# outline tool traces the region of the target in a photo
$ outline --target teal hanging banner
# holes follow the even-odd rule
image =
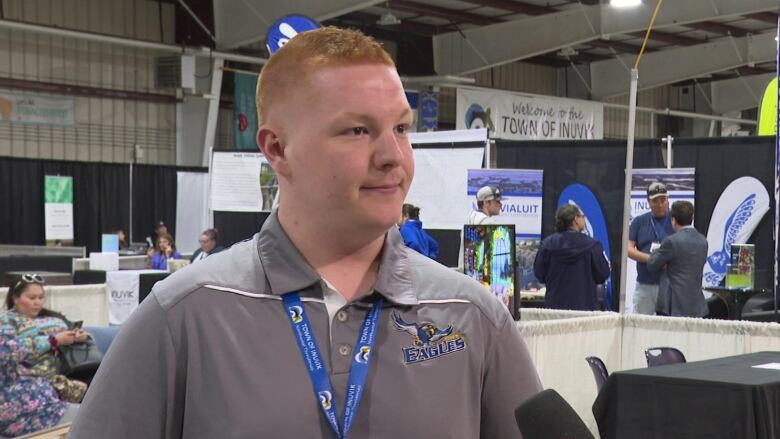
[[[234,130],[235,148],[256,150],[258,148],[256,143],[257,121],[256,95],[257,75],[237,73],[235,73],[234,101],[235,103]]]

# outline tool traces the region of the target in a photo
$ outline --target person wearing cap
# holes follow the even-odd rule
[[[648,270],[647,264],[653,251],[660,247],[662,241],[674,232],[671,222],[669,210],[668,191],[666,185],[660,182],[653,182],[648,186],[647,195],[650,211],[633,219],[629,228],[628,249],[628,256],[636,262],[637,277],[635,290],[633,296],[633,309],[635,313],[651,315],[655,315],[659,289],[660,273],[653,273]]]
[[[522,438],[512,411],[542,388],[528,350],[509,311],[477,282],[406,247],[396,225],[414,174],[414,154],[407,134],[414,118],[392,59],[378,42],[357,31],[328,27],[301,33],[288,41],[263,67],[257,86],[258,145],[279,178],[280,204],[265,221],[259,234],[159,281],[122,326],[105,357],[67,437],[71,438],[309,438]]]
[[[490,218],[501,214],[502,198],[500,190],[496,187],[490,186],[483,186],[477,193],[476,197],[478,210],[472,211],[469,215],[467,224],[471,225],[494,224],[494,219]]]
[[[600,309],[596,289],[598,284],[603,284],[609,278],[610,267],[601,243],[583,233],[586,223],[585,215],[576,205],[565,204],[556,211],[556,233],[543,239],[533,265],[534,273],[538,280],[546,284],[545,308],[594,311]]]

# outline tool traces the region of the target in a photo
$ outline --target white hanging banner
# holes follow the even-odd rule
[[[488,128],[491,138],[514,140],[603,139],[603,104],[598,102],[481,89],[457,88],[456,129]]]
[[[727,266],[731,261],[731,244],[742,244],[746,243],[770,207],[768,191],[760,181],[752,177],[741,177],[730,183],[723,192],[718,200],[712,213],[707,234],[708,246],[708,253],[707,262],[704,267],[703,280],[704,286],[717,286],[725,275]]]
[[[695,168],[661,168],[657,169],[634,169],[632,175],[630,223],[635,218],[651,210],[647,198],[647,187],[654,182],[662,182],[667,186],[670,208],[673,201],[684,200],[695,204]],[[635,261],[629,258],[627,262],[626,279],[626,294],[625,299],[626,313],[633,313],[633,293],[636,287],[637,270]]]
[[[72,97],[50,97],[4,92],[0,92],[0,121],[5,121],[41,125],[75,126],[75,112],[76,100]]]

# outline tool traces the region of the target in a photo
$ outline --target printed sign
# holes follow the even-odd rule
[[[73,221],[73,178],[68,176],[45,176],[44,185],[45,231],[45,236],[46,240],[73,240],[74,236]]]
[[[590,139],[603,139],[603,104],[597,102],[532,95],[502,91],[481,90],[458,88],[457,95],[456,129],[489,128],[491,138],[515,140]]]
[[[4,121],[43,125],[75,126],[75,111],[76,99],[71,97],[45,97],[4,92],[0,92],[0,121]]]
[[[249,212],[270,211],[278,188],[277,178],[270,165],[261,153],[237,152],[226,152],[214,151],[210,171],[210,190],[211,210],[218,211]]]

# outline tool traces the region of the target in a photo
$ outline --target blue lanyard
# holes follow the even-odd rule
[[[660,243],[662,239],[659,235],[658,231],[656,229],[656,225],[655,227],[656,222],[654,218],[651,213],[650,220],[651,226],[653,229],[654,234],[658,242]],[[669,214],[668,212],[661,228],[661,230],[664,234],[664,238],[666,235],[666,225],[669,220]]]
[[[353,353],[351,367],[346,390],[343,429],[339,426],[333,388],[309,321],[298,293],[292,292],[282,296],[284,306],[286,310],[303,359],[309,373],[315,395],[318,400],[326,418],[335,432],[338,438],[345,439],[350,429],[360,402],[369,368],[370,356],[374,343],[383,301],[380,297],[367,314],[360,331]]]

